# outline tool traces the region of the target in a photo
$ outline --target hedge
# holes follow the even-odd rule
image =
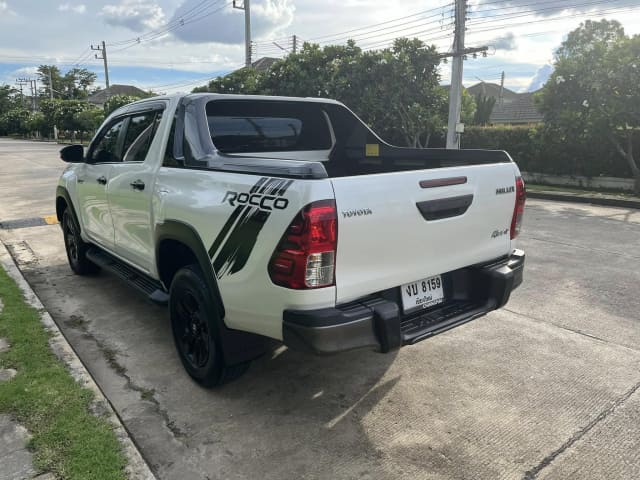
[[[466,127],[462,140],[462,148],[498,149],[508,151],[522,171],[562,175],[580,175],[590,177],[606,176],[628,178],[632,178],[632,173],[627,163],[614,149],[609,143],[595,141],[591,144],[563,142],[544,131],[542,127],[518,126],[495,126],[493,127]],[[636,134],[634,141],[635,145],[634,151],[640,151],[640,135]]]

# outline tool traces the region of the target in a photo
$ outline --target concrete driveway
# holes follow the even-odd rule
[[[183,371],[173,347],[166,309],[151,305],[107,273],[88,278],[75,277],[68,268],[59,227],[36,219],[53,214],[56,178],[65,166],[58,158],[59,146],[0,139],[0,222],[28,219],[0,230],[0,239],[8,246],[20,268],[116,409],[141,451],[160,479],[500,479],[640,479],[640,211],[529,200],[520,245],[527,253],[526,279],[505,309],[389,356],[363,351],[319,359],[277,347],[255,363],[243,378],[219,390],[204,390],[192,382]]]

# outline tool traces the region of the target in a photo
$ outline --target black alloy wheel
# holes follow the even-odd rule
[[[203,310],[203,306],[198,301],[194,292],[188,289],[183,289],[180,297],[177,301],[176,324],[177,334],[176,341],[179,342],[179,348],[190,365],[194,369],[198,369],[203,367],[207,364],[210,354],[210,340],[209,328],[206,321],[206,314]]]
[[[71,211],[67,208],[63,213],[62,222],[62,227],[66,253],[70,267],[77,275],[86,275],[99,271],[99,267],[90,261],[86,256],[89,245],[83,241],[80,235],[80,229]]]
[[[174,276],[171,284],[169,306],[172,330],[177,351],[184,368],[193,379],[204,387],[212,387],[226,383],[242,375],[248,368],[250,361],[232,365],[226,365],[223,354],[220,329],[223,328],[217,305],[210,292],[201,270],[197,265],[189,265],[180,269]]]

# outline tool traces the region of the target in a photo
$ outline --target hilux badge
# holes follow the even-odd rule
[[[496,195],[499,195],[511,193],[515,192],[515,186],[508,186],[510,187],[505,187],[497,188],[496,191]]]

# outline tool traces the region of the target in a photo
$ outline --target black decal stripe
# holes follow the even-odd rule
[[[273,181],[277,179],[270,178],[268,181],[262,183],[260,189],[259,188],[259,193],[264,193],[264,192]]]
[[[293,180],[289,180],[285,182],[285,184],[280,189],[276,195],[283,196],[287,189],[290,187],[293,182]]]
[[[269,180],[268,177],[261,177],[256,184],[252,187],[250,191],[251,193],[255,193],[263,184]]]
[[[235,223],[237,219],[240,214],[245,208],[245,206],[241,205],[236,207],[217,236],[213,243],[208,252],[210,258],[214,257],[213,256],[220,246],[220,245],[229,232],[231,228]]]
[[[240,216],[214,261],[214,270],[219,279],[226,275],[234,274],[244,268],[257,242],[258,237],[272,212],[262,210],[248,205]],[[252,189],[252,193],[258,190],[260,194],[283,196],[289,187],[293,184],[293,180],[274,178],[264,179]]]
[[[210,258],[213,258],[218,249],[243,210],[250,208],[243,205],[239,205],[234,210],[217,236],[208,252]],[[268,177],[262,177],[251,187],[251,192],[253,193],[268,180]]]
[[[223,274],[223,268],[228,262],[228,260],[233,254],[235,247],[241,236],[239,232],[243,229],[252,210],[258,210],[253,207],[246,206],[235,226],[227,238],[217,255],[213,263],[214,269],[219,279]]]
[[[244,268],[255,245],[260,232],[271,214],[271,212],[254,209],[254,211],[243,220],[230,236],[228,241],[225,245],[226,251],[222,252],[215,262],[219,264],[218,277],[234,274]]]
[[[280,189],[282,185],[287,181],[285,180],[280,179],[277,181],[270,185],[266,192],[267,195],[274,195],[274,193]]]

